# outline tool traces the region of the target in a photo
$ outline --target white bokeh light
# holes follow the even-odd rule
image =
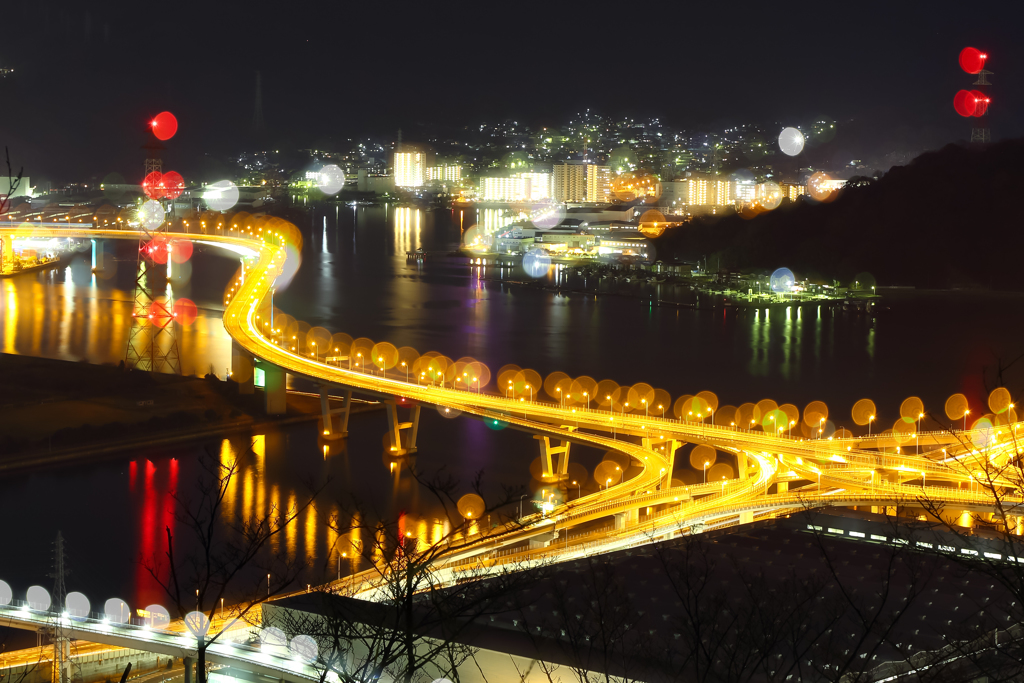
[[[345,181],[345,174],[336,164],[331,164],[323,167],[319,172],[317,178],[317,187],[325,194],[333,195],[340,191],[344,185]]]
[[[231,209],[239,200],[239,191],[237,186],[232,182],[228,180],[222,180],[208,185],[203,195],[203,198],[211,210],[224,211]]]
[[[88,617],[91,607],[89,600],[85,595],[79,592],[69,592],[65,599],[65,610],[71,617]]]
[[[778,139],[779,146],[782,152],[789,156],[796,156],[800,154],[804,148],[805,142],[804,136],[800,130],[794,127],[787,127],[782,130]]]
[[[146,230],[155,230],[163,224],[165,217],[164,208],[160,202],[153,200],[149,200],[142,205],[138,211],[138,218]]]
[[[51,604],[51,598],[49,592],[44,588],[40,586],[31,586],[27,592],[26,599],[29,604],[30,609],[40,611],[48,610]]]

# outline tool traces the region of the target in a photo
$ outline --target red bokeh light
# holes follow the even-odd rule
[[[197,317],[198,313],[197,307],[195,303],[189,299],[185,298],[178,298],[173,305],[173,313],[175,320],[184,326],[189,326],[194,322]]]
[[[189,260],[193,252],[193,243],[189,240],[173,240],[170,256],[174,263],[183,263]]]
[[[143,256],[155,263],[166,264],[168,260],[169,245],[166,239],[161,236],[156,236],[143,246]]]
[[[985,60],[987,55],[972,47],[965,47],[961,52],[959,56],[959,64],[964,71],[971,74],[978,74],[984,67]]]
[[[982,92],[976,90],[971,91],[971,95],[975,102],[975,108],[973,112],[973,116],[978,117],[983,116],[987,111],[990,101],[990,99]]]
[[[184,181],[181,175],[174,171],[170,171],[162,175],[162,180],[163,196],[168,199],[175,199],[182,194],[184,187]]]
[[[969,117],[974,115],[976,107],[975,96],[972,92],[965,90],[959,90],[954,97],[954,107],[958,114],[964,117]]]
[[[146,176],[142,184],[143,189],[147,197],[151,199],[158,200],[164,197],[163,176],[160,171],[154,171]]]
[[[159,140],[166,141],[173,137],[176,133],[178,127],[178,123],[175,116],[169,112],[164,111],[154,117],[150,123],[151,129],[154,134]]]
[[[174,320],[174,316],[163,303],[156,301],[149,306],[148,317],[152,325],[164,328]]]

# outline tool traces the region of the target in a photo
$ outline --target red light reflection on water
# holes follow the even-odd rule
[[[137,493],[141,498],[134,501],[139,510],[138,551],[135,580],[137,593],[133,608],[155,603],[161,604],[166,602],[166,597],[158,582],[151,576],[144,563],[158,566],[161,580],[166,578],[167,528],[174,532],[174,513],[175,501],[173,495],[176,489],[178,476],[178,461],[172,459],[159,467],[150,460],[145,460],[142,485]],[[133,475],[130,491],[135,492]]]

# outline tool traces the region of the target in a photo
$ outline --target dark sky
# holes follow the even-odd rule
[[[165,156],[165,167],[195,168],[204,152],[221,154],[251,146],[255,70],[262,71],[264,113],[271,145],[303,145],[365,133],[392,137],[399,126],[413,138],[420,124],[460,126],[484,119],[515,118],[536,125],[556,124],[586,106],[611,115],[658,116],[671,125],[704,126],[746,121],[801,122],[821,113],[842,121],[853,119],[885,145],[926,134],[931,140],[964,137],[970,126],[952,111],[953,94],[974,81],[957,67],[958,50],[968,44],[989,51],[994,84],[991,123],[995,138],[1024,136],[1022,3],[966,2],[650,2],[605,4],[585,2],[363,2],[303,3],[139,2],[128,4],[44,1],[11,3],[0,32],[0,64],[17,70],[0,83],[0,140],[31,176],[63,181],[102,177],[112,171],[139,176],[146,120],[165,108],[177,114],[182,125]]]

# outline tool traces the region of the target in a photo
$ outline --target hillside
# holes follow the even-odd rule
[[[870,272],[880,285],[910,285],[920,287],[988,287],[1024,291],[1019,259],[1024,245],[1024,202],[1019,194],[1024,186],[1024,140],[1011,140],[980,150],[953,145],[922,155],[906,166],[893,168],[873,185],[846,189],[831,203],[796,202],[748,220],[736,215],[718,219],[699,219],[656,240],[659,258],[708,259],[709,265],[742,270],[788,266],[799,276],[848,283],[857,273]]]

